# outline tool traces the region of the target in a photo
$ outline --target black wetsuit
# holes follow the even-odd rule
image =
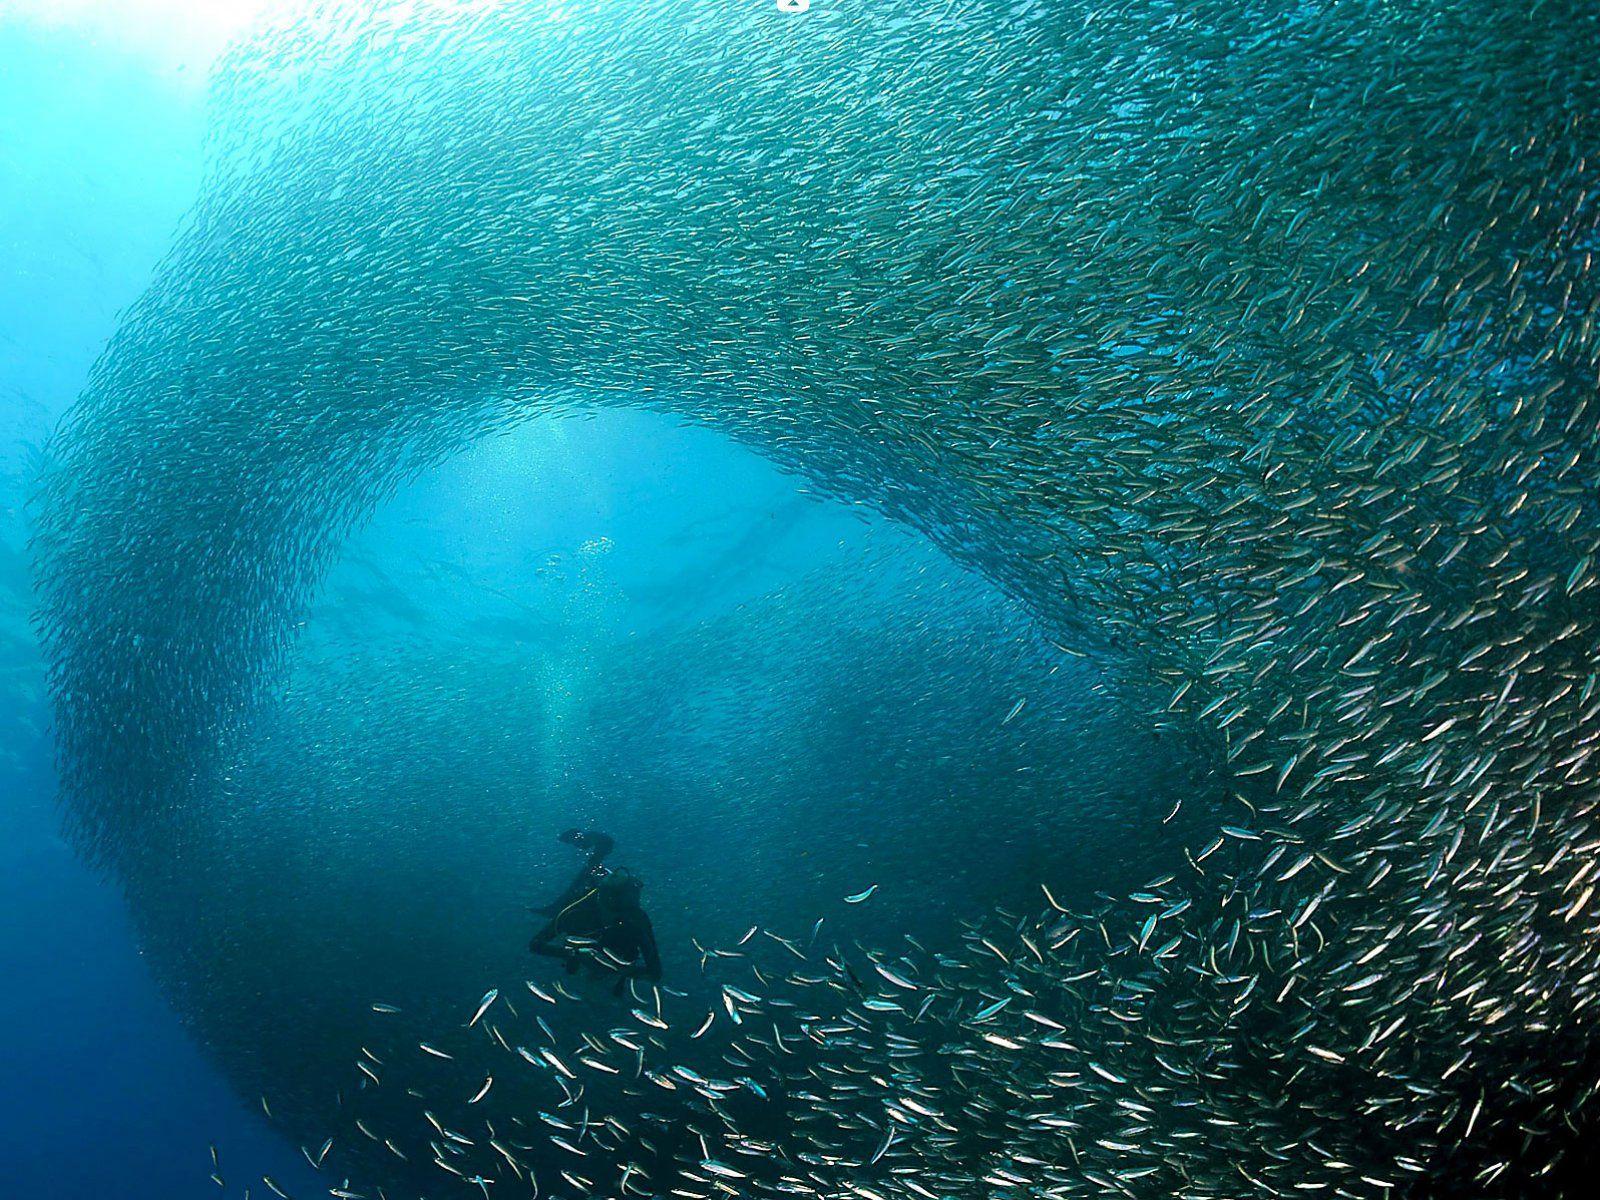
[[[640,974],[653,981],[659,981],[663,974],[651,922],[647,914],[636,902],[606,914],[597,938],[607,955],[622,965],[618,969],[626,972]],[[636,962],[641,965],[634,969]]]
[[[625,975],[642,974],[653,981],[661,978],[661,965],[651,922],[638,903],[636,889],[605,885],[608,875],[601,863],[614,847],[614,838],[594,830],[583,834],[573,829],[560,839],[589,852],[589,858],[557,900],[539,910],[550,919],[529,943],[532,953],[565,959],[570,970],[575,970],[579,961],[575,949],[566,943],[568,938],[590,939],[603,952],[593,960],[602,966]]]

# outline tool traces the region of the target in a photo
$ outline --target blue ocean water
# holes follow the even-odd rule
[[[198,185],[202,123],[200,93],[174,63],[126,49],[126,21],[108,8],[78,21],[53,20],[47,8],[0,6],[0,715],[5,732],[0,752],[0,954],[0,1118],[16,1139],[0,1155],[0,1194],[9,1197],[176,1197],[215,1194],[208,1143],[233,1148],[231,1166],[303,1184],[308,1171],[291,1143],[267,1130],[207,1059],[154,984],[115,883],[85,867],[63,839],[57,806],[43,668],[32,633],[25,504],[41,447],[115,327],[118,311],[141,291]]]

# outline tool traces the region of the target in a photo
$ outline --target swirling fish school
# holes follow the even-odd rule
[[[1600,915],[1595,912],[1597,433],[1600,8],[1580,1],[1364,0],[1290,5],[1135,0],[1107,7],[1017,0],[814,4],[804,15],[746,1],[462,5],[442,1],[313,16],[240,47],[219,71],[209,180],[174,250],[125,320],[54,446],[39,509],[39,578],[72,829],[85,853],[121,873],[136,904],[214,811],[222,763],[271,689],[299,612],[344,536],[403,480],[477,438],[546,412],[641,403],[718,427],[838,495],[911,525],[1033,610],[1055,636],[1091,639],[1250,790],[1251,803],[1173,879],[1088,916],[1013,914],[919,969],[873,951],[910,991],[817,946],[791,996],[753,987],[729,1055],[791,1108],[781,1147],[729,1114],[755,1094],[701,1062],[698,1082],[587,1041],[589,1057],[695,1109],[679,1146],[642,1132],[654,1107],[592,1115],[551,1149],[545,1179],[680,1194],[1075,1195],[1573,1195],[1593,1134]],[[325,1160],[389,1172],[449,1172],[473,1190],[525,1164],[500,1123],[416,1145],[337,1140]],[[521,1066],[575,1096],[584,1061],[544,1046]],[[440,1070],[479,1070],[441,1030],[406,1029]],[[605,1157],[631,1137],[653,1140],[675,1183]],[[290,1118],[319,1146],[320,1129],[309,1098]],[[817,1062],[760,1077],[803,1043]],[[748,1009],[793,1003],[759,1029]],[[464,1037],[499,1030],[495,1006]]]

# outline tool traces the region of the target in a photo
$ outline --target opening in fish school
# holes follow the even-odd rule
[[[1600,575],[1600,6],[1577,0],[175,0],[0,0],[0,912],[0,1197],[24,1200],[1171,1200],[1577,1200],[1600,1169]]]

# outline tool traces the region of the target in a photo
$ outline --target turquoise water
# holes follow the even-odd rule
[[[1594,1159],[1595,795],[1599,209],[1593,7],[1575,3],[1064,4],[530,3],[268,6],[260,25],[154,1],[118,14],[17,5],[0,23],[0,430],[0,663],[7,864],[5,1027],[16,1043],[0,1097],[15,1136],[0,1160],[5,1195],[784,1196],[1570,1195]],[[558,832],[606,830],[654,925],[662,977],[620,977],[580,941],[572,972],[527,945],[581,860]]]

